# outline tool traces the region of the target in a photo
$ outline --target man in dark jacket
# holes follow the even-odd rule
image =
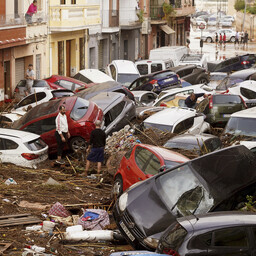
[[[192,93],[191,92],[190,96],[187,97],[185,101],[185,105],[189,108],[194,108],[196,103],[197,99],[203,96],[204,96],[204,98],[208,96],[207,94],[201,93],[196,94]]]
[[[87,150],[88,153],[90,151],[89,155],[88,155],[86,164],[85,173],[86,177],[90,166],[90,162],[97,162],[97,173],[100,174],[102,162],[104,161],[104,149],[106,142],[106,136],[105,132],[101,129],[101,121],[97,120],[95,123],[96,127],[96,129],[91,132],[90,139],[90,144]]]

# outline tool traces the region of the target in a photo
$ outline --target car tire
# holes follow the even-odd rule
[[[112,197],[119,197],[123,192],[123,180],[121,175],[120,174],[116,176],[114,182],[112,189],[112,192],[111,193]]]
[[[211,43],[212,42],[212,38],[211,37],[207,37],[206,40],[207,43]]]
[[[87,149],[88,145],[86,141],[81,137],[73,137],[70,141],[70,148],[75,152],[80,150],[81,151],[85,151]]]
[[[233,43],[235,42],[235,37],[233,35],[230,39],[230,42]]]
[[[205,77],[200,77],[196,82],[195,84],[205,84],[209,83],[209,80]]]

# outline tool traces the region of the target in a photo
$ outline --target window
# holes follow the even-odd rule
[[[151,64],[151,73],[152,73],[163,70],[162,65],[163,64],[159,64],[155,63],[156,64]]]
[[[160,79],[169,77],[173,75],[174,75],[176,74],[170,71],[167,72],[163,72],[154,76],[155,79]]]
[[[57,91],[52,92],[54,98],[58,98],[65,97],[73,96],[75,94],[72,92],[67,92],[69,91],[65,92],[64,92],[60,90],[55,90]]]
[[[112,0],[112,16],[116,16],[117,14],[117,0]]]
[[[46,147],[46,144],[42,139],[38,138],[40,139],[36,139],[27,143],[25,143],[26,147],[32,151],[35,151],[43,149]]]
[[[88,84],[91,83],[92,83],[92,81],[88,79],[88,78],[84,76],[79,73],[77,73],[74,77],[74,79],[76,79]]]
[[[18,148],[20,146],[17,143],[13,141],[8,139],[0,138],[0,150],[13,150]]]
[[[135,161],[138,167],[144,172],[146,165],[151,155],[149,151],[143,148],[139,147],[137,147],[135,151]]]
[[[70,117],[74,120],[76,121],[82,118],[86,113],[88,109],[89,105],[89,101],[86,100],[78,97],[74,106],[70,114]]]
[[[46,97],[46,93],[44,92],[40,92],[38,93],[32,94],[28,96],[21,101],[17,104],[17,108],[19,108],[27,105],[32,104],[38,101],[40,101]]]
[[[66,0],[60,0],[60,3],[61,5],[66,4]]]
[[[161,166],[160,163],[159,159],[152,153],[148,151],[150,156],[149,161],[147,165],[145,170],[145,174],[147,174],[154,175],[158,173]]]
[[[221,148],[222,144],[220,139],[218,138],[211,138],[213,139],[206,140],[204,143],[206,147],[209,152],[212,152],[216,150]]]
[[[137,68],[139,72],[141,75],[145,75],[149,73],[148,68],[148,64],[140,64],[136,66],[138,67]]]
[[[110,65],[110,69],[111,75],[114,80],[116,79],[116,70],[114,66],[115,65]]]
[[[255,99],[256,97],[256,92],[246,88],[241,87],[240,90],[242,95],[248,99]]]
[[[229,228],[227,229],[221,230],[214,232],[214,241],[213,246],[217,246],[236,247],[247,247],[248,245],[248,239],[246,234],[246,230],[243,228]]]
[[[147,104],[155,100],[156,98],[156,96],[155,95],[151,93],[148,93],[144,95],[141,97],[141,102]]]
[[[29,125],[22,130],[30,132],[40,135],[42,134],[50,131],[56,129],[56,124],[55,122],[56,116],[55,116],[40,120]]]
[[[49,86],[47,82],[43,80],[35,80],[34,85],[33,83],[33,87],[48,87],[49,89]]]
[[[179,99],[178,104],[180,107],[185,107],[186,106],[185,103],[185,99]]]
[[[193,71],[195,69],[184,69],[183,72],[183,76],[185,76],[190,75]]]
[[[59,80],[59,82],[58,82],[60,86],[64,87],[65,89],[74,90],[74,86],[72,82],[64,80]]]
[[[129,159],[133,150],[133,148],[129,150],[124,154],[126,155],[124,155],[126,159]]]
[[[123,101],[119,103],[110,110],[112,119],[112,121],[114,120],[120,115],[124,108],[125,104],[125,102]]]
[[[183,121],[184,122],[184,126],[185,130],[187,130],[191,128],[193,126],[194,122],[194,117],[191,117]]]
[[[212,233],[209,233],[205,234],[197,236],[190,240],[189,244],[188,245],[188,249],[209,249],[207,248],[211,245],[212,239]]]
[[[76,4],[76,0],[71,0],[71,4]]]

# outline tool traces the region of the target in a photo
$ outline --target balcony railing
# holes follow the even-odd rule
[[[102,24],[104,28],[113,27],[119,27],[119,10],[103,10],[102,13]]]
[[[50,28],[57,28],[62,30],[65,29],[73,29],[77,27],[85,26],[90,25],[97,25],[101,23],[100,12],[100,6],[96,5],[97,6],[91,6],[69,5],[64,5],[62,6],[51,6],[50,9]]]
[[[162,6],[151,6],[150,10],[150,14],[151,20],[162,20],[162,19],[164,16],[164,14]]]

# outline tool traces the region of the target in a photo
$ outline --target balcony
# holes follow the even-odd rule
[[[194,1],[192,0],[178,0],[176,1],[175,2],[175,6],[174,6],[176,14],[174,15],[177,17],[182,16],[186,16],[194,13],[195,11]]]
[[[162,20],[164,16],[164,14],[162,6],[151,6],[150,9],[150,14],[151,20]]]
[[[67,5],[63,6],[51,6],[50,9],[50,19],[49,24],[51,32],[52,31],[70,31],[79,30],[87,27],[91,25],[100,25],[101,23],[100,12],[100,6],[98,5],[91,6],[71,5]]]
[[[102,25],[104,29],[110,28],[119,27],[119,10],[103,10],[102,13]]]

